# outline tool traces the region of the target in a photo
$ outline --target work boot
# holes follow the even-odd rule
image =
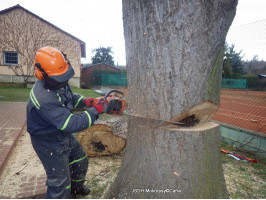
[[[90,189],[86,186],[82,184],[82,185],[79,186],[75,188],[71,189],[71,197],[72,199],[76,198],[76,195],[88,195],[90,193]]]

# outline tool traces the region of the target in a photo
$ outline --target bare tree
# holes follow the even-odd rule
[[[14,51],[18,52],[19,58],[18,65],[15,66],[11,65],[8,67],[13,71],[15,75],[24,77],[23,78],[25,86],[30,77],[34,75],[34,69],[33,65],[34,59],[35,54],[38,49],[44,46],[50,45],[59,47],[65,45],[65,41],[59,33],[50,25],[45,23],[37,17],[21,9],[17,8],[11,12],[0,15],[0,30],[1,28],[0,36],[1,46],[2,50],[7,51]]]
[[[129,108],[127,145],[121,169],[114,183],[109,190],[106,198],[229,198],[225,185],[220,156],[220,143],[219,125],[208,121],[211,116],[218,107],[219,101],[219,94],[225,38],[236,12],[237,0],[214,0],[210,1],[204,0],[183,1],[175,0],[123,0],[123,14],[128,72],[128,85],[129,93],[128,104]],[[185,127],[177,126],[172,123],[164,123],[160,120],[185,122]],[[154,120],[150,118],[161,119]]]

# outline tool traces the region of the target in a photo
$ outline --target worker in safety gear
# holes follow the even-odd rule
[[[92,103],[93,99],[88,97],[86,98],[80,95],[73,93],[68,83],[69,79],[74,76],[74,71],[65,54],[54,48],[48,46],[40,49],[36,52],[34,64],[35,68],[35,75],[38,79],[31,90],[27,106],[27,130],[30,134],[32,144],[45,169],[47,177],[47,191],[46,198],[70,198],[77,194],[86,195],[91,191],[84,185],[85,177],[88,167],[88,161],[86,153],[72,133],[78,132],[91,127],[100,114],[107,110],[108,105],[108,101],[101,101],[92,108]],[[83,107],[87,108],[84,112],[76,114],[72,112],[74,108],[81,108]]]

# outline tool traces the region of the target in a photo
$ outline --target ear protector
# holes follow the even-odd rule
[[[46,70],[43,70],[40,63],[38,61],[37,63],[36,61],[35,66],[37,69],[35,71],[35,76],[40,80],[46,79],[48,76],[48,74],[44,71]]]

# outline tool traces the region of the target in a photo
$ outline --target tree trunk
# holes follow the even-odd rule
[[[128,131],[130,132],[127,138],[127,145],[122,167],[116,180],[109,191],[108,198],[165,198],[180,198],[184,199],[199,198],[226,198],[227,196],[220,157],[219,140],[219,126],[214,123],[209,123],[207,127],[204,131],[198,130],[190,130],[184,131],[176,129],[156,129],[158,122],[151,120],[144,120],[140,118],[131,117],[129,121]]]
[[[128,124],[128,136],[125,157],[120,171],[114,183],[107,194],[107,198],[228,198],[223,175],[219,150],[219,126],[206,121],[211,116],[198,115],[198,124],[183,128],[168,125],[162,126],[161,121],[142,118],[147,117],[170,121],[181,121],[185,117],[195,116],[194,107],[203,103],[211,102],[219,104],[219,94],[225,37],[235,15],[237,0],[217,0],[207,1],[201,0],[189,1],[167,0],[123,0],[124,33],[125,37],[128,72],[128,87],[129,91],[128,106],[128,112],[137,117],[129,117]],[[206,107],[203,107],[201,112],[205,112]]]

